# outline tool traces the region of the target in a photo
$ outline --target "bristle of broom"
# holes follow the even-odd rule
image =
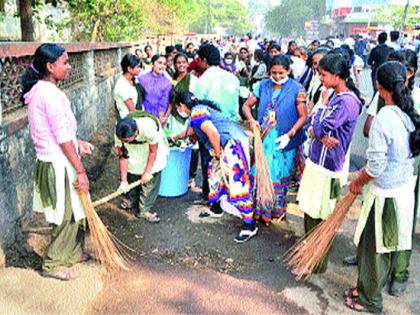
[[[89,196],[85,193],[80,193],[79,195],[84,208],[92,238],[95,256],[96,259],[104,266],[108,269],[117,270],[117,271],[124,270],[128,271],[130,268],[129,263],[126,258],[124,258],[120,243],[107,229],[97,214],[93,206]]]
[[[275,203],[275,198],[276,200],[273,184],[271,178],[270,172],[268,167],[262,143],[261,136],[260,132],[258,128],[254,128],[253,132],[254,136],[254,150],[256,171],[254,184],[255,188],[255,192],[254,196],[258,207],[264,209],[272,209]]]
[[[295,274],[297,280],[303,279],[308,280],[314,271],[330,248],[337,232],[357,196],[349,192],[339,201],[334,210],[325,220],[305,236],[286,253],[285,261]]]

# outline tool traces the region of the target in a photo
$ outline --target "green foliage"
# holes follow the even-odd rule
[[[315,18],[322,18],[325,14],[325,0],[313,0],[309,1],[303,0],[282,0],[281,4],[276,6],[269,11],[268,12],[265,17],[265,22],[267,30],[272,33],[278,34],[282,36],[288,35],[297,36],[305,34],[304,26],[306,21]]]
[[[251,25],[248,13],[244,5],[238,0],[195,0],[190,1],[189,12],[187,13],[188,29],[193,32],[200,33],[206,33],[207,29],[211,33],[215,31],[216,27],[222,28],[226,34],[243,34],[251,30]],[[210,21],[210,26],[208,26],[208,21]],[[209,17],[209,10],[210,12],[210,20]]]
[[[56,30],[60,38],[67,30],[71,30],[71,41],[134,41],[147,34],[151,35],[164,34],[180,34],[187,32],[205,33],[207,31],[212,32],[218,27],[228,34],[242,34],[251,30],[248,13],[246,9],[240,0],[158,0],[154,1],[146,0],[32,0],[32,5],[35,18],[39,19],[40,13],[46,4],[57,5],[66,5],[70,15],[57,21],[53,16],[47,16],[44,21],[48,28]],[[206,25],[209,20],[210,24]]]
[[[142,33],[142,26],[145,18],[139,7],[139,2],[135,0],[69,0],[68,4],[70,12],[70,19],[64,19],[54,26],[61,30],[69,27],[72,31],[72,40],[79,41],[108,41],[112,42],[133,40],[139,37]]]
[[[394,5],[390,6],[381,7],[381,9],[376,11],[376,20],[379,25],[390,25],[397,29],[401,27],[405,5]],[[420,9],[414,6],[410,6],[407,12],[407,16],[405,22],[405,26],[409,29],[414,29],[416,25],[420,20]]]

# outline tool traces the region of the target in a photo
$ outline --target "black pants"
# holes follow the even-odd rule
[[[202,190],[203,198],[208,199],[209,192],[208,173],[208,168],[210,160],[210,154],[203,143],[199,142],[199,148],[201,164],[202,174]]]
[[[246,118],[244,114],[243,115],[243,111],[242,108],[247,99],[245,98],[239,97],[239,106],[238,111],[240,116],[242,120],[246,120]]]
[[[376,68],[372,68],[371,76],[373,87],[374,93],[378,92],[377,91],[376,81],[377,79],[377,70]]]
[[[190,170],[189,175],[189,179],[193,179],[196,177],[197,173],[199,156],[199,149],[193,149],[191,155]]]

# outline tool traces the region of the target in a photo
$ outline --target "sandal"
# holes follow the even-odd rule
[[[357,298],[353,297],[347,297],[345,300],[345,305],[349,308],[355,311],[360,312],[368,312],[368,310],[362,305],[357,302]]]
[[[151,223],[159,223],[161,219],[160,218],[157,214],[153,212],[148,211],[143,213],[142,213],[138,216],[141,218],[142,218]]]
[[[350,288],[344,291],[343,296],[345,298],[358,298],[359,296],[358,291],[356,287],[352,288]]]
[[[124,197],[122,201],[121,202],[120,206],[122,209],[127,210],[131,209],[133,205],[131,200],[125,197]]]
[[[79,276],[78,275],[74,273],[69,269],[66,268],[59,271],[52,273],[44,272],[46,271],[41,272],[41,276],[48,278],[50,278],[62,281],[68,281],[74,279],[75,279]]]
[[[345,299],[345,306],[346,306],[354,311],[359,312],[364,312],[376,314],[382,313],[382,309],[371,309],[357,302],[357,298],[353,297],[349,297]]]

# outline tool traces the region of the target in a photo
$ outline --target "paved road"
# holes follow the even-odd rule
[[[343,306],[342,291],[356,284],[357,269],[342,266],[342,258],[355,252],[352,238],[360,207],[360,200],[353,206],[333,245],[327,273],[316,275],[308,282],[296,282],[282,260],[284,255],[294,242],[303,235],[303,223],[301,217],[289,215],[289,223],[267,227],[260,225],[258,235],[247,243],[239,245],[232,240],[240,228],[239,220],[228,215],[218,220],[197,218],[203,207],[192,204],[199,196],[191,192],[181,198],[171,199],[159,198],[154,208],[162,218],[161,224],[153,225],[141,220],[137,220],[118,209],[118,201],[106,205],[98,211],[103,220],[117,237],[135,250],[133,268],[130,272],[113,275],[105,272],[95,263],[76,266],[81,276],[72,282],[62,282],[40,277],[34,264],[21,264],[22,257],[9,267],[0,271],[0,314],[129,314],[150,313],[159,314],[190,313],[247,314],[355,314]],[[420,235],[416,234],[410,269],[409,292],[400,298],[394,298],[384,292],[385,314],[420,314],[420,301],[417,296],[420,291]],[[95,200],[109,193],[118,185],[118,165],[116,157],[108,156],[100,168],[96,168],[97,175],[92,183],[92,195]],[[358,128],[352,149],[353,161],[364,156],[365,142]],[[34,248],[41,253],[48,241],[43,234],[32,233],[28,235]],[[106,129],[112,130],[113,120]]]

